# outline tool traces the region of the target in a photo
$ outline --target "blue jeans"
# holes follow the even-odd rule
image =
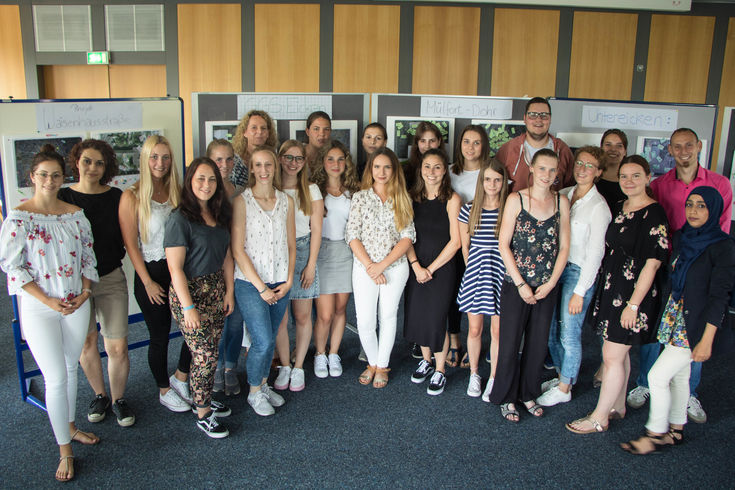
[[[649,388],[648,379],[648,374],[651,368],[657,359],[661,349],[661,344],[657,343],[641,344],[640,353],[640,360],[639,375],[636,381],[637,386]],[[698,396],[696,391],[701,380],[702,362],[691,362],[691,372],[689,380],[690,390],[690,395],[696,397]]]
[[[238,361],[240,353],[243,337],[243,319],[236,300],[233,311],[225,320],[223,332],[218,347],[219,355],[217,369],[236,369]]]
[[[582,355],[581,335],[583,322],[594,291],[594,285],[584,293],[582,311],[574,316],[570,314],[568,308],[569,302],[573,295],[576,287],[581,269],[575,264],[568,262],[558,282],[559,288],[558,302],[552,317],[549,334],[548,347],[555,367],[559,375],[560,382],[572,385],[576,383],[581,363]]]
[[[249,282],[238,279],[235,282],[235,297],[251,337],[251,346],[248,352],[246,367],[249,386],[260,386],[264,378],[268,377],[273,356],[276,335],[281,321],[284,317],[290,294],[288,293],[273,305],[268,305],[261,297],[257,289]],[[270,283],[266,286],[272,289],[276,287],[281,283]]]

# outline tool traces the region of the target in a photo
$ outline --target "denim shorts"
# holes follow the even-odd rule
[[[314,280],[309,288],[305,289],[301,287],[301,275],[308,262],[310,251],[310,234],[296,239],[296,258],[293,284],[290,293],[290,299],[313,299],[318,297],[320,293],[319,280],[319,274],[318,267],[316,267]]]

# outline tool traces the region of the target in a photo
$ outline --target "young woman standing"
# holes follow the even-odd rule
[[[422,121],[417,127],[415,133],[408,160],[403,163],[403,168],[407,189],[412,189],[417,178],[422,159],[422,155],[430,149],[435,149],[440,148],[446,152],[444,141],[441,132],[437,126],[428,121]]]
[[[278,143],[277,131],[274,122],[267,112],[260,110],[250,110],[240,121],[233,137],[232,144],[235,151],[235,157],[234,166],[231,172],[230,179],[233,184],[238,187],[244,187],[248,181],[248,170],[250,155],[255,148],[261,146],[267,146],[275,150]]]
[[[362,176],[363,171],[365,166],[365,162],[375,150],[385,147],[387,143],[387,132],[384,126],[377,122],[373,122],[365,127],[362,135],[361,142],[364,153],[364,160],[358,165],[357,172],[357,176]]]
[[[322,111],[316,111],[309,115],[306,122],[306,157],[310,175],[313,174],[316,165],[319,152],[331,139],[331,119],[329,115]]]

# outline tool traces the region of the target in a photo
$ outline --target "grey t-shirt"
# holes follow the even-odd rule
[[[185,218],[178,209],[171,213],[165,226],[164,248],[182,246],[186,248],[186,255],[183,269],[186,276],[189,279],[206,275],[216,272],[222,268],[230,241],[230,231],[220,226],[213,227],[200,223],[194,223]]]

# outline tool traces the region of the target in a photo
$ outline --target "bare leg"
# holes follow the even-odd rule
[[[335,297],[334,316],[331,325],[330,354],[338,354],[342,339],[344,334],[346,322],[346,308],[350,297],[350,293],[336,293]]]
[[[491,315],[491,342],[490,346],[491,360],[491,371],[490,378],[494,379],[496,371],[498,354],[499,344],[499,315]]]
[[[322,354],[326,353],[326,348],[330,327],[332,325],[334,316],[336,295],[331,294],[319,295],[316,300],[317,320],[313,332],[314,342],[317,354]]]
[[[630,346],[616,343],[605,340],[603,346],[603,359],[604,367],[602,384],[598,401],[597,406],[590,416],[602,425],[606,427],[611,409],[620,407],[621,399],[624,414],[625,394],[630,370],[628,353],[629,354]]]
[[[479,368],[479,360],[481,348],[481,336],[483,328],[483,322],[484,316],[468,313],[468,319],[469,327],[467,341],[467,349],[470,365],[470,369],[471,373],[477,373]]]
[[[105,337],[104,342],[106,351],[108,355],[108,373],[110,384],[110,391],[111,399],[113,403],[124,396],[125,390],[130,368],[128,352],[127,338],[115,339],[106,339]]]
[[[449,347],[449,335],[445,333],[445,336],[442,351],[436,352],[434,353],[435,359],[435,367],[436,371],[444,373],[445,371],[445,365]]]
[[[296,335],[294,360],[294,368],[303,369],[303,363],[311,341],[312,331],[312,322],[311,318],[312,312],[312,299],[298,299],[291,301],[291,305],[294,316]]]
[[[79,361],[90,385],[96,395],[100,394],[107,395],[104,380],[100,355],[98,348],[98,333],[95,327],[93,332],[88,333],[82,351]]]
[[[281,366],[290,366],[290,341],[289,341],[287,325],[289,316],[287,308],[279,327],[275,342],[275,352]]]

